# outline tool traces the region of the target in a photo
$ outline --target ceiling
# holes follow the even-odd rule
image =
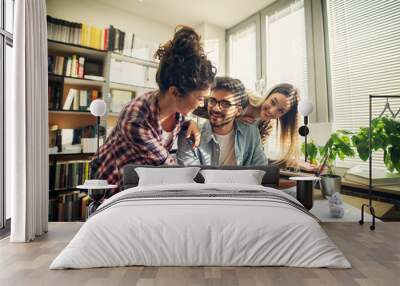
[[[276,0],[96,0],[113,7],[118,8],[148,19],[174,27],[179,24],[194,26],[204,23],[210,23],[226,29],[231,27],[240,22],[264,7],[265,7]]]

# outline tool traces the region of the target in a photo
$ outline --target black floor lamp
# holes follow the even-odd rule
[[[313,105],[311,101],[307,99],[303,99],[299,102],[298,107],[298,111],[304,118],[304,125],[299,128],[299,134],[304,137],[305,137],[305,162],[307,162],[307,156],[308,158],[307,149],[307,135],[309,134],[309,130],[307,126],[308,124],[308,116],[312,113],[313,109]]]
[[[102,199],[106,196],[108,189],[112,189],[117,187],[117,185],[109,185],[107,180],[97,180],[91,176],[88,181],[87,179],[84,184],[76,187],[82,189],[87,189],[89,196],[92,200],[88,208],[88,216],[95,212],[97,208],[101,203]],[[100,125],[100,117],[105,115],[107,108],[105,101],[102,99],[96,99],[91,103],[89,108],[92,115],[96,116],[97,141],[96,159],[92,161],[98,166],[98,157],[99,143],[100,131],[99,133]]]

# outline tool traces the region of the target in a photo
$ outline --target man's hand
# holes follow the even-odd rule
[[[242,122],[249,124],[252,124],[257,121],[256,120],[254,117],[247,115],[243,116],[240,116],[238,119]]]

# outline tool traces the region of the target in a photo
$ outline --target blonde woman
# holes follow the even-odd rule
[[[252,123],[257,122],[260,132],[262,143],[265,144],[273,128],[273,123],[276,122],[275,127],[279,130],[281,147],[285,150],[281,150],[282,156],[281,160],[286,162],[290,160],[298,157],[297,151],[298,149],[298,122],[299,118],[297,108],[299,100],[299,91],[292,85],[287,83],[283,83],[275,86],[261,96],[257,95],[252,92],[248,92],[249,102],[250,103],[248,107],[241,118],[243,122]]]

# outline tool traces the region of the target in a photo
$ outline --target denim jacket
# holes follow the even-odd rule
[[[186,138],[186,131],[181,131],[178,137],[178,141],[177,160],[179,165],[205,165],[218,166],[219,164],[220,147],[212,131],[212,128],[208,120],[206,121],[201,128],[201,141],[199,147],[193,150],[190,144]],[[235,146],[236,166],[244,166],[267,165],[268,161],[262,147],[259,131],[256,124],[245,124],[235,119],[234,125],[235,131]]]

